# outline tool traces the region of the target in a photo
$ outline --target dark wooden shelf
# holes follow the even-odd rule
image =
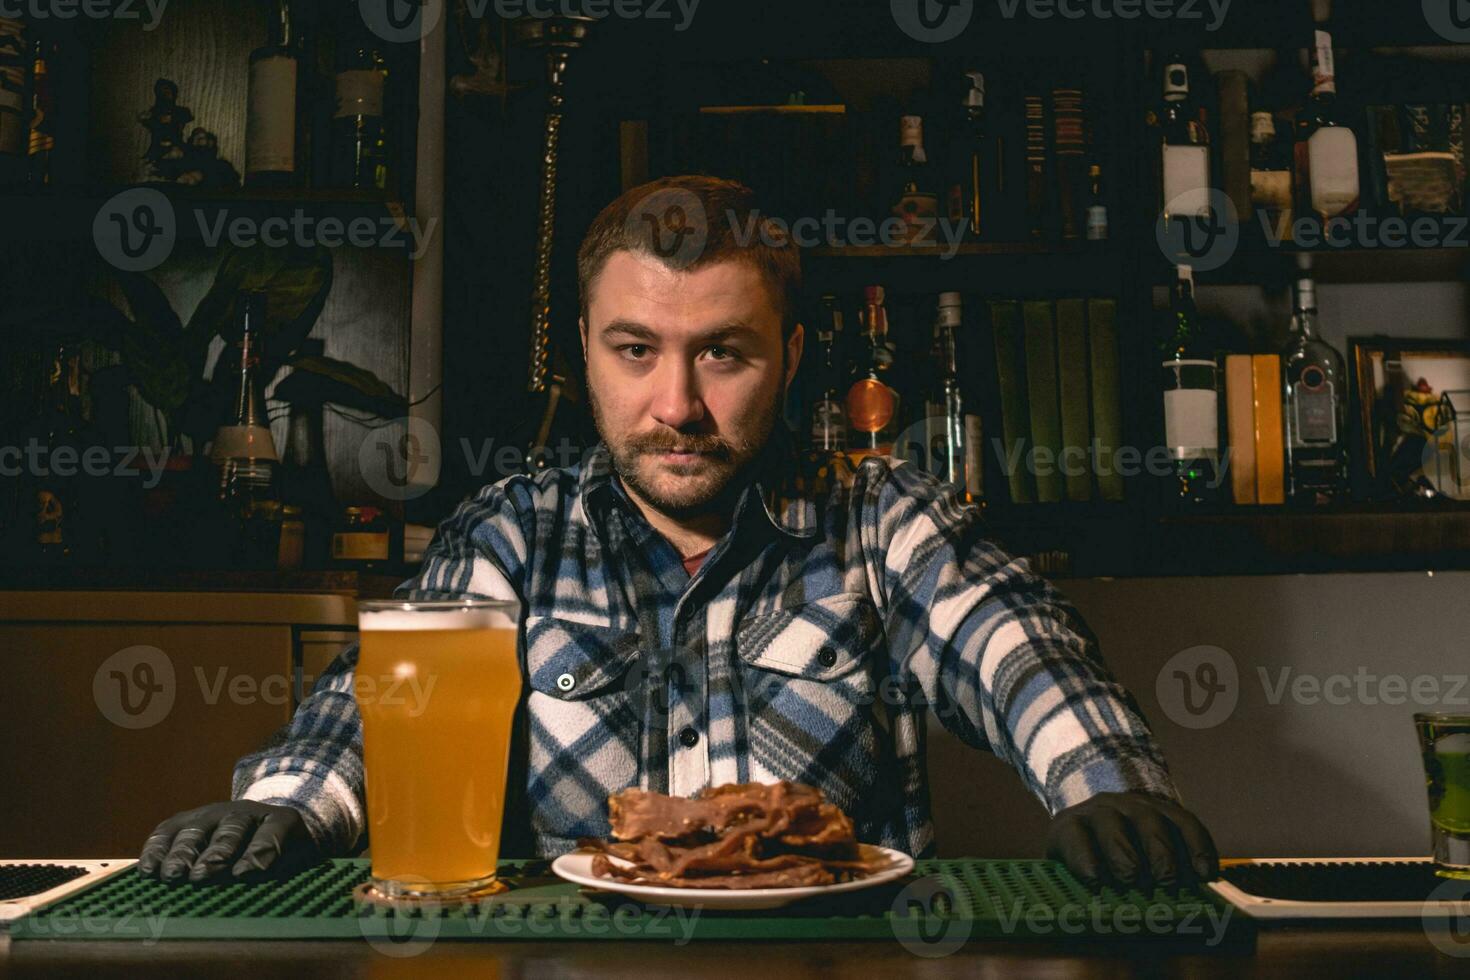
[[[803,258],[813,281],[820,280],[830,288],[857,288],[875,281],[897,291],[921,292],[954,290],[991,292],[1014,296],[1027,291],[1039,293],[1114,294],[1119,287],[1123,265],[1122,251],[1115,247],[1058,246],[1043,242],[962,243],[953,249],[942,241],[932,246],[827,246],[804,249]]]
[[[380,574],[330,570],[253,571],[249,570],[196,570],[56,567],[5,570],[0,576],[0,591],[109,590],[184,592],[251,592],[313,594],[325,593],[354,595],[359,598],[390,598],[394,588],[411,575],[414,569],[405,567],[400,573]]]

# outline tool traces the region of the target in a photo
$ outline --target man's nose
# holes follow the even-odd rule
[[[651,380],[655,387],[651,410],[653,417],[662,424],[677,429],[681,429],[702,420],[705,415],[705,407],[701,398],[693,365],[682,363],[669,359],[664,362]]]

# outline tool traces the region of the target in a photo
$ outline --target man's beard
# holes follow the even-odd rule
[[[610,437],[595,395],[589,386],[589,399],[597,432],[609,449],[613,468],[625,487],[664,515],[676,519],[686,519],[733,507],[735,495],[745,486],[781,415],[784,393],[781,387],[745,430],[749,435],[736,441],[709,434],[685,434],[664,426],[650,433],[627,437],[620,442]],[[689,466],[665,463],[657,458],[660,453],[675,450],[701,453],[701,458]],[[662,474],[649,473],[646,467],[660,467]]]

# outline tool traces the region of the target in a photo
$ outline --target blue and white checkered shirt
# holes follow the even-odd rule
[[[582,835],[608,835],[607,796],[632,785],[682,796],[723,783],[788,779],[818,787],[853,818],[860,839],[924,856],[935,850],[925,767],[926,710],[964,741],[1009,762],[1051,813],[1103,791],[1140,791],[1178,800],[1164,762],[1134,699],[1112,679],[1076,610],[1026,563],[990,544],[979,510],[959,503],[952,488],[906,462],[887,457],[865,458],[851,483],[813,501],[788,492],[793,457],[783,425],[737,502],[732,526],[691,578],[673,546],[646,522],[615,477],[605,445],[596,446],[578,466],[510,477],[480,490],[440,525],[419,572],[394,593],[400,598],[513,597],[522,603],[521,658],[524,690],[503,853],[561,854]],[[237,763],[233,796],[298,807],[314,837],[332,853],[346,853],[366,842],[360,718],[352,695],[356,647],[341,655],[271,744]],[[445,745],[475,766],[474,745]]]

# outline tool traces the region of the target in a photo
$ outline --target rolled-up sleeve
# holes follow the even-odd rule
[[[1101,657],[1096,639],[1074,607],[1023,558],[1013,557],[991,542],[978,508],[961,503],[952,487],[907,463],[885,466],[866,464],[853,490],[861,496],[862,544],[868,555],[870,585],[885,617],[891,671],[904,689],[917,692],[953,734],[1011,764],[1051,814],[1101,792],[1138,791],[1177,801],[1177,794],[1161,753],[1135,700],[1111,675]]]

